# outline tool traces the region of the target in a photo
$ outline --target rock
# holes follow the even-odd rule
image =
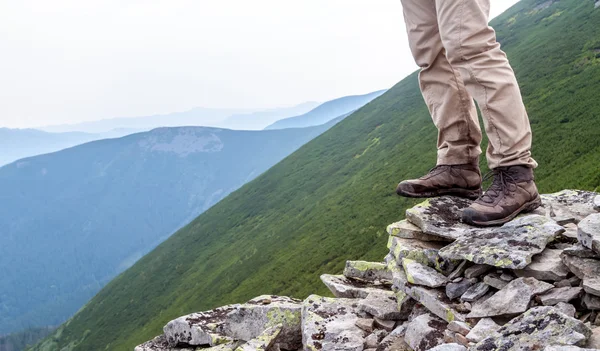
[[[320,278],[321,280],[333,294],[335,297],[342,298],[366,298],[371,292],[383,290],[381,286],[375,286],[367,284],[366,283],[350,279],[342,275],[335,275],[323,274]]]
[[[543,216],[537,215],[527,215],[518,218],[499,227],[480,229],[473,229],[451,244],[441,249],[438,254],[443,258],[456,260],[465,259],[480,264],[486,264],[497,267],[515,269],[523,269],[530,264],[533,256],[542,252],[548,243],[561,233],[564,229],[553,221]]]
[[[508,323],[499,329],[495,335],[491,335],[475,345],[472,350],[486,351],[499,350],[507,351],[526,350],[540,350],[547,346],[559,344],[564,345],[573,345],[582,346],[591,335],[591,330],[581,322],[576,319],[566,316],[552,307],[545,306],[543,307],[536,307],[513,319]]]
[[[569,224],[562,225],[565,230],[566,231],[562,233],[562,236],[570,239],[574,239],[577,240],[578,238],[578,233],[577,235],[578,229],[577,225],[573,223],[569,223]]]
[[[484,283],[496,289],[500,290],[505,287],[508,283],[508,282],[500,278],[501,277],[494,273],[485,276],[483,280]]]
[[[571,256],[574,256],[582,258],[587,258],[600,259],[600,254],[596,253],[596,252],[590,249],[586,248],[580,244],[576,245],[563,250],[563,254]]]
[[[582,302],[583,307],[588,310],[600,310],[600,297],[585,293],[583,297]]]
[[[549,346],[545,348],[544,347],[544,351],[598,351],[594,349],[582,348],[575,346],[574,346],[573,346],[553,345],[555,346]]]
[[[484,264],[477,264],[470,267],[465,270],[464,275],[467,278],[476,278],[486,273],[492,269],[494,267]]]
[[[438,242],[428,242],[412,239],[404,239],[391,236],[388,245],[391,254],[398,265],[402,265],[402,259],[405,258],[410,259],[433,268],[443,273],[450,273],[460,262],[450,260],[446,260],[440,257],[438,253],[439,249],[443,247],[443,244]]]
[[[500,276],[500,280],[501,279],[504,281],[509,282],[515,279],[514,278],[512,275],[506,273],[502,273]]]
[[[461,211],[470,205],[471,201],[463,198],[448,196],[434,198],[429,199],[407,210],[406,215],[407,220],[421,229],[424,233],[452,240],[460,238],[464,233],[468,231],[471,227],[461,222]]]
[[[564,314],[570,317],[574,318],[576,313],[576,308],[572,304],[561,302],[560,302],[553,307],[558,310]]]
[[[280,324],[266,329],[262,334],[255,338],[249,341],[245,344],[235,349],[235,351],[265,351],[269,350],[282,330],[283,326],[284,325]]]
[[[438,318],[430,314],[424,314],[416,318],[407,325],[405,336],[406,343],[415,351],[425,351],[444,343],[444,331],[446,328],[446,323]]]
[[[194,348],[190,348],[170,347],[164,335],[160,335],[152,340],[135,347],[134,351],[194,351]],[[237,347],[237,343],[232,342],[230,343],[204,349],[208,351],[233,351]]]
[[[360,318],[356,321],[355,325],[364,331],[371,334],[374,329],[374,320],[370,318]]]
[[[542,213],[552,219],[561,224],[570,223],[577,223],[584,218],[594,212],[594,198],[597,193],[575,190],[564,190],[558,193],[541,195],[542,201],[542,206],[535,213]]]
[[[382,290],[372,292],[364,299],[358,303],[358,309],[380,319],[391,320],[403,320],[407,319],[410,312],[415,303],[415,302],[408,298],[405,298],[400,304],[395,293],[391,291]]]
[[[371,334],[365,338],[365,347],[368,348],[376,348],[378,345],[378,336],[375,334]]]
[[[462,296],[470,287],[474,285],[478,281],[475,279],[463,279],[457,283],[448,283],[446,286],[446,294],[449,299],[453,300]]]
[[[458,333],[446,329],[444,332],[444,343],[457,343],[456,336]]]
[[[582,279],[582,283],[585,291],[596,296],[600,296],[600,260],[596,260],[592,259],[566,255],[562,254],[561,257],[563,261],[570,271],[574,273],[578,278]]]
[[[578,239],[581,244],[585,247],[592,250],[597,253],[600,253],[600,213],[594,213],[581,220],[578,226]]]
[[[464,273],[467,267],[467,263],[468,261],[463,260],[454,270],[449,276],[448,274],[448,280],[453,281],[453,280],[461,277]]]
[[[532,261],[528,266],[521,270],[514,270],[515,274],[520,277],[532,277],[540,280],[555,281],[559,281],[566,278],[570,271],[563,263],[561,259],[561,250],[547,249],[540,254],[533,257]]]
[[[553,288],[553,285],[539,281],[534,278],[519,278],[512,281],[504,288],[496,293],[484,302],[475,304],[472,310],[467,316],[467,318],[480,318],[518,314],[526,311],[533,296],[541,294]]]
[[[378,282],[385,281],[391,282],[392,278],[392,272],[388,270],[386,265],[383,263],[379,263],[360,261],[347,261],[343,274],[346,278],[358,279],[374,283],[374,282]]]
[[[554,283],[554,286],[558,288],[565,287],[571,287],[571,284],[570,280],[566,279],[559,281]]]
[[[358,307],[355,300],[351,299],[332,298],[328,298],[315,295],[311,295],[303,302],[302,315],[302,341],[305,349],[310,350],[336,350],[363,351],[364,347],[364,332],[356,326]]]
[[[470,344],[468,340],[465,336],[460,334],[456,334],[456,339],[457,343],[462,345],[466,347],[469,347],[469,343]]]
[[[481,282],[476,284],[471,287],[461,296],[461,300],[469,302],[473,302],[478,300],[486,294],[489,290],[489,285]]]
[[[578,297],[583,293],[583,289],[578,287],[565,287],[561,288],[554,288],[545,293],[538,296],[539,301],[546,306],[552,306],[557,304],[561,302],[566,303]]]
[[[494,336],[498,335],[496,330],[500,329],[500,326],[494,322],[491,318],[482,318],[465,337],[471,342],[477,343],[490,336]]]
[[[432,351],[467,351],[467,349],[465,346],[455,343],[448,343],[450,344],[445,344],[437,346],[429,350]]]
[[[596,211],[600,211],[600,195],[596,195],[598,196],[595,196],[594,201],[593,199],[594,208]],[[597,8],[600,3],[600,2],[597,2],[596,5]]]
[[[456,320],[459,321],[465,321],[465,315],[459,312],[453,307],[451,302],[447,297],[443,291],[419,286],[412,286],[408,283],[404,272],[398,272],[394,274],[394,287],[420,303],[427,308],[427,310],[439,317],[449,322]],[[409,316],[410,321],[411,316]]]
[[[463,322],[456,321],[452,321],[447,326],[448,330],[458,333],[465,336],[471,331],[471,328],[467,323]]]
[[[394,330],[394,329],[396,322],[392,320],[385,320],[375,317],[374,320],[377,327],[387,331],[391,331]]]
[[[282,323],[282,329],[278,340],[285,348],[292,349],[297,348],[301,345],[300,322],[301,305],[298,300],[285,297],[271,296],[260,296],[244,304],[231,305],[200,313],[195,313],[175,319],[167,324],[164,328],[164,334],[169,345],[176,346],[179,342],[191,345],[199,345],[214,346],[230,342],[232,339],[247,341],[255,338],[262,334],[267,328]]]
[[[439,273],[434,269],[417,262],[413,260],[407,258],[403,258],[402,263],[409,283],[414,284],[435,288],[445,285],[447,281],[445,276]]]
[[[445,241],[449,240],[439,236],[426,234],[422,232],[420,228],[411,223],[406,220],[402,220],[402,221],[392,224],[387,227],[387,231],[389,235],[407,239],[415,239],[423,241]]]

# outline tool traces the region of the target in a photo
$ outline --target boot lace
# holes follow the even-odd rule
[[[460,176],[460,172],[456,170],[456,168],[451,165],[438,165],[429,170],[428,175],[435,173],[441,173],[447,171],[451,174],[455,176]]]
[[[501,194],[508,195],[512,192],[516,191],[518,187],[517,185],[517,181],[510,172],[506,169],[502,168],[498,168],[489,172],[484,176],[483,181],[485,181],[493,177],[493,180],[491,185],[485,193],[481,196],[478,200],[486,203],[493,203]]]

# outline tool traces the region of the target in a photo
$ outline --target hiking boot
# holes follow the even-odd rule
[[[492,184],[486,192],[481,196],[468,208],[464,210],[462,216],[463,222],[473,225],[482,226],[501,225],[515,218],[519,213],[532,211],[541,205],[541,200],[534,182],[533,170],[525,166],[512,166],[510,167],[499,167],[495,169],[489,174],[494,176]]]
[[[418,179],[404,181],[399,184],[396,191],[401,196],[418,198],[429,197],[433,197],[445,195],[453,195],[473,199],[478,198],[482,192],[481,186],[482,180],[479,168],[476,164],[463,164],[461,165],[439,165],[430,170],[428,174]]]

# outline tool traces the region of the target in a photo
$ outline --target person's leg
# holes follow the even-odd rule
[[[405,20],[411,50],[416,62],[421,68],[419,79],[421,91],[434,123],[438,129],[438,148],[437,167],[425,176],[418,179],[404,181],[399,184],[397,191],[399,195],[414,197],[428,197],[449,194],[473,198],[478,197],[481,192],[481,177],[478,166],[478,160],[481,153],[480,144],[482,137],[473,100],[467,91],[459,74],[448,62],[438,28],[435,0],[402,0]]]
[[[463,221],[476,225],[495,225],[504,223],[512,219],[521,212],[535,209],[541,203],[533,177],[533,169],[538,165],[531,156],[531,146],[532,138],[530,125],[515,75],[505,54],[496,40],[495,31],[488,25],[490,0],[435,0],[440,33],[450,64],[461,72],[466,88],[475,99],[481,109],[489,141],[487,153],[488,164],[494,173],[494,180],[491,187],[467,209],[463,213]]]

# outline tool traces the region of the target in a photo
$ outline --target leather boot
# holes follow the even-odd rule
[[[460,165],[440,165],[433,168],[429,173],[418,179],[406,180],[400,183],[397,188],[397,193],[402,196],[418,198],[429,197],[433,197],[445,195],[451,195],[474,199],[478,198],[482,192],[481,186],[482,180],[481,174],[477,164],[464,164]]]
[[[491,174],[494,178],[492,184],[486,192],[480,197],[468,208],[464,210],[462,216],[463,222],[473,225],[482,226],[501,225],[515,218],[519,213],[532,211],[541,205],[541,199],[534,181],[533,169],[525,166],[512,166],[510,167],[499,167],[493,170]]]

